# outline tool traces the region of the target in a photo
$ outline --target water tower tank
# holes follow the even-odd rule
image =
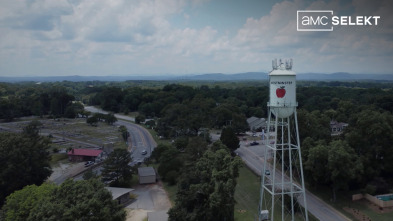
[[[279,118],[285,118],[291,116],[294,112],[297,105],[296,98],[296,73],[292,69],[292,59],[284,61],[275,59],[273,62],[273,70],[269,74],[269,78],[270,96],[269,105],[272,110],[274,115]]]

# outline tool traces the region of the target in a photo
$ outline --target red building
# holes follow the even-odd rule
[[[68,154],[69,161],[96,161],[97,158],[101,158],[102,156],[102,150],[92,149],[73,149],[69,151]]]

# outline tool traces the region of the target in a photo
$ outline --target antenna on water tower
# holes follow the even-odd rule
[[[293,62],[292,59],[283,61],[282,59],[273,59],[272,64],[273,69],[269,74],[269,101],[267,105],[269,110],[267,129],[267,138],[264,144],[264,158],[262,171],[261,188],[259,208],[259,220],[287,220],[294,221],[296,216],[296,220],[304,220],[308,221],[308,213],[305,195],[304,176],[303,171],[297,118],[296,109],[297,105],[296,98],[296,73],[292,71]]]

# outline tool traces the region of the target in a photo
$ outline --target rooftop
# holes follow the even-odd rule
[[[102,150],[92,149],[73,149],[68,152],[68,155],[79,156],[91,156],[96,157],[102,153],[103,152]]]
[[[125,188],[109,187],[105,187],[105,189],[107,189],[110,193],[111,191],[112,197],[113,199],[117,199],[117,198],[134,190],[135,189]]]
[[[155,176],[156,174],[156,173],[153,167],[140,167],[139,166],[138,171],[139,176]]]

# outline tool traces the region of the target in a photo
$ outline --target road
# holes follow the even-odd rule
[[[93,106],[86,106],[84,107],[86,111],[89,111],[93,113],[97,113],[108,114],[108,112],[101,109],[97,108]],[[126,116],[119,114],[114,114],[114,116],[118,119],[120,119],[128,121],[135,121],[135,118],[127,116]]]
[[[333,208],[308,191],[306,189],[306,198],[308,210],[312,214],[317,218],[322,221],[348,221],[350,220],[338,211]],[[240,156],[250,169],[254,171],[256,174],[261,175],[261,171],[263,167],[264,145],[260,145],[247,147],[246,148],[245,143],[241,142],[241,146],[236,150],[237,154]],[[282,177],[279,174],[278,177]],[[269,169],[271,166],[269,164]]]
[[[143,127],[136,124],[129,122],[135,120],[133,117],[126,116],[119,114],[115,114],[115,116],[118,120],[114,125],[121,125],[125,126],[130,134],[129,141],[129,150],[132,156],[133,162],[143,161],[145,158],[150,157],[151,153],[157,145],[150,133]],[[85,106],[85,110],[89,111],[93,113],[101,113],[106,114],[109,113],[98,108],[91,106]],[[146,155],[142,154],[142,150],[146,150]]]

